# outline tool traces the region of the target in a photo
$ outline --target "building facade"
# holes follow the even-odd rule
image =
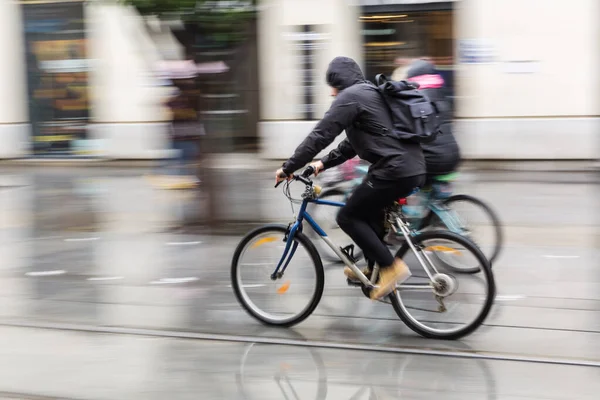
[[[261,48],[261,121],[259,125],[263,158],[286,159],[326,109],[330,101],[324,79],[327,61],[337,55],[351,56],[359,61],[370,80],[377,73],[393,74],[402,68],[402,60],[417,57],[431,57],[453,91],[455,101],[456,133],[466,159],[597,160],[600,141],[599,66],[600,31],[596,22],[600,9],[600,1],[582,0],[565,5],[559,2],[543,2],[536,0],[465,0],[447,1],[425,0],[385,0],[329,1],[326,6],[290,0],[280,2],[263,2],[259,42]],[[320,38],[324,43],[312,67],[312,95],[317,105],[311,119],[301,113],[306,91],[301,88],[302,76],[297,67],[302,66],[285,40],[290,31],[297,31],[304,25],[311,25],[312,31],[329,33]]]
[[[357,60],[370,80],[378,73],[401,74],[404,60],[419,57],[431,57],[453,91],[457,135],[466,159],[546,159],[595,160],[600,146],[599,61],[600,30],[595,20],[600,11],[598,0],[579,0],[568,5],[540,0],[259,0],[251,33],[251,50],[234,54],[229,58],[241,66],[227,76],[228,93],[221,93],[224,82],[207,79],[204,102],[228,103],[220,110],[207,109],[202,112],[224,144],[218,146],[220,152],[255,152],[267,159],[286,159],[332,103],[324,77],[328,62],[337,55],[347,55]],[[137,159],[152,159],[170,156],[169,116],[163,103],[167,91],[151,72],[162,55],[135,10],[103,1],[0,1],[0,49],[4,56],[0,68],[0,159],[50,155]],[[210,44],[197,51],[210,57]],[[229,137],[224,131],[238,132]]]
[[[2,1],[0,5],[0,47],[4,55],[0,76],[2,91],[0,95],[0,117],[2,136],[0,151],[1,158],[90,156],[108,158],[161,158],[170,147],[167,137],[168,117],[164,105],[165,89],[152,74],[153,67],[161,58],[147,36],[144,25],[133,9],[113,4],[98,2],[86,3],[79,1]]]
[[[489,159],[597,159],[600,142],[599,120],[600,110],[600,86],[599,61],[600,31],[596,19],[600,12],[600,2],[593,0],[580,0],[566,4],[559,2],[543,2],[532,0],[464,0],[457,3],[455,13],[457,68],[456,72],[458,133],[466,157]]]

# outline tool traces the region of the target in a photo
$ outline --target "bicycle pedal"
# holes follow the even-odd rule
[[[354,256],[354,243],[343,248],[340,248],[340,250],[354,263],[356,263],[361,259]]]
[[[348,278],[347,277],[347,282],[348,286],[359,287],[363,286],[362,282],[361,282],[358,280],[352,280]]]

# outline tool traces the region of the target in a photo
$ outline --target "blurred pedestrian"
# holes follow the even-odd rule
[[[175,175],[177,175],[187,182],[196,183],[198,182],[196,175],[195,164],[199,156],[199,143],[200,137],[203,133],[202,123],[200,123],[197,109],[198,99],[198,93],[196,87],[196,83],[194,78],[173,81],[179,90],[178,94],[169,100],[167,104],[172,112],[172,119],[171,136],[173,148],[179,151],[175,171]]]
[[[164,167],[164,173],[154,179],[154,183],[161,188],[170,189],[182,189],[195,188],[200,182],[197,176],[196,166],[199,156],[199,146],[200,136],[204,134],[203,125],[199,122],[198,109],[198,91],[196,81],[198,73],[196,64],[190,60],[185,61],[160,62],[157,67],[158,76],[164,81],[168,80],[174,88],[164,103],[169,109],[171,117],[171,123],[168,130],[172,148],[175,152],[175,157],[171,157]]]
[[[394,81],[401,81],[406,75],[411,59],[409,58],[403,57],[399,57],[395,59],[394,63],[396,66],[390,78]]]
[[[410,204],[402,209],[409,216],[418,216],[424,212],[427,199],[433,194],[437,196],[451,192],[450,182],[444,184],[435,182],[435,177],[452,173],[457,170],[461,160],[460,150],[452,129],[452,110],[449,99],[445,90],[445,83],[443,78],[432,63],[422,59],[414,61],[410,64],[404,79],[419,84],[419,90],[424,91],[429,98],[436,104],[442,118],[441,131],[433,142],[421,144],[426,163],[427,175],[426,182],[421,191],[408,199]],[[397,236],[390,233],[386,239],[387,243],[393,242]]]
[[[441,132],[432,143],[421,143],[425,158],[427,169],[428,180],[430,181],[433,176],[448,174],[456,170],[460,162],[460,151],[452,130],[452,118],[449,100],[445,91],[445,83],[443,78],[432,63],[425,60],[422,59],[414,61],[410,64],[406,75],[406,79],[419,84],[419,89],[425,92],[428,97],[440,108],[440,113],[443,121],[441,127]]]

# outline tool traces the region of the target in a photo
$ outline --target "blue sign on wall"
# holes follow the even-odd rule
[[[480,64],[491,63],[495,61],[495,56],[493,47],[488,40],[480,39],[463,39],[458,42],[459,63],[464,64]]]

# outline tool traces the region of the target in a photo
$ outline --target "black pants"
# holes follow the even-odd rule
[[[392,181],[381,180],[368,177],[357,187],[338,214],[337,222],[341,229],[352,238],[356,245],[362,249],[367,259],[375,262],[382,268],[390,266],[394,259],[387,246],[383,243],[384,229],[385,208],[391,205],[394,201],[407,196],[416,188],[421,187],[425,181],[425,174]]]

